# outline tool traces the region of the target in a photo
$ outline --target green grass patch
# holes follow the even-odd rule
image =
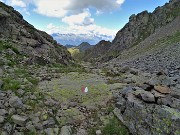
[[[3,90],[13,90],[14,91],[20,88],[21,85],[20,82],[14,79],[10,78],[6,78],[2,79],[4,84],[3,85]]]
[[[77,64],[70,64],[66,66],[66,65],[61,64],[57,63],[52,64],[50,67],[54,67],[57,68],[56,72],[61,73],[67,73],[74,72],[83,73],[87,71],[81,66]]]
[[[4,62],[2,61],[0,61],[0,66],[3,66],[4,64]]]
[[[106,125],[105,126],[102,130],[102,134],[105,135],[130,135],[130,134],[127,128],[115,117],[111,118],[113,119],[110,119],[108,124]]]
[[[5,41],[0,41],[0,51],[7,50],[5,49],[10,49],[16,53],[17,54],[19,54],[19,50],[11,45],[9,42]]]
[[[68,50],[71,54],[73,56],[78,55],[76,54],[80,53],[79,49],[75,47],[71,47],[73,48],[68,48]]]
[[[18,76],[27,74],[27,71],[28,70],[19,68],[15,70],[15,74]]]
[[[37,85],[39,83],[39,79],[33,77],[29,77],[26,79],[34,85]]]

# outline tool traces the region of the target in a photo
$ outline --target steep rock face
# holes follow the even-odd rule
[[[101,41],[96,45],[92,48],[87,50],[86,49],[84,60],[88,60],[88,61],[92,59],[96,59],[96,58],[100,57],[106,53],[107,53],[107,52],[111,46],[111,42],[103,40]]]
[[[155,32],[155,30],[161,27],[166,25],[171,22],[178,16],[180,16],[180,1],[178,0],[171,0],[170,2],[161,7],[158,7],[151,13],[146,12],[148,11],[144,11],[136,15],[134,15],[134,14],[130,16],[129,21],[117,34],[115,38],[112,43],[112,45],[110,49],[110,51],[121,51],[125,49],[133,46],[136,45],[142,41],[147,37],[151,35],[151,34]]]
[[[64,64],[68,64],[71,60],[71,56],[70,55],[64,47],[58,44],[57,43],[53,38],[46,33],[42,31],[36,29],[30,24],[24,20],[22,15],[11,7],[8,6],[0,2],[0,36],[1,40],[3,39],[11,41],[15,43],[16,43],[16,47],[20,50],[20,52],[28,56],[30,61],[32,62],[36,61],[37,58],[47,59],[47,61],[52,62],[59,62]]]
[[[132,68],[136,68],[141,70],[142,71],[151,72],[151,73],[160,71],[164,70],[163,71],[170,76],[175,76],[180,75],[180,73],[178,69],[177,68],[180,63],[179,55],[180,51],[180,24],[179,26],[180,20],[180,16],[179,16],[172,22],[165,26],[160,28],[143,41],[137,45],[128,49],[124,50],[117,58],[110,61],[109,61],[112,65],[112,63],[120,65],[127,65]]]
[[[166,26],[169,25],[180,16],[180,1],[178,0],[170,0],[170,2],[161,7],[157,7],[152,13],[148,13],[147,11],[144,11],[136,15],[134,15],[134,14],[130,16],[129,21],[116,35],[115,39],[112,41],[112,45],[108,48],[100,48],[103,50],[107,49],[106,50],[101,56],[94,56],[97,58],[102,62],[106,62],[113,59],[118,57],[121,54],[125,52],[133,47],[137,46],[137,45],[142,43],[144,47],[145,46],[155,41],[150,41],[146,42],[147,43],[142,42],[152,35],[159,31],[160,35],[163,35],[160,33],[163,33],[164,31],[161,32],[161,28]],[[92,55],[91,55],[93,51],[96,51],[96,49],[92,49],[92,50],[87,52],[86,55],[88,55],[88,60]],[[158,40],[158,38],[162,38],[163,37],[157,35],[155,38]],[[163,38],[169,36],[164,34]],[[172,31],[175,32],[179,30],[179,29]],[[99,44],[95,45],[96,46]]]

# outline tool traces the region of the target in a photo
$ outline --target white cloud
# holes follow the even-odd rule
[[[30,3],[35,6],[34,12],[35,11],[40,14],[51,17],[55,17],[60,18],[70,14],[71,15],[82,13],[85,9],[92,8],[94,8],[97,12],[97,14],[108,11],[110,11],[122,5],[125,0],[2,0],[0,1],[4,1],[8,4],[12,6],[27,7],[29,4]]]
[[[37,0],[35,1],[34,2],[34,3],[37,8],[35,10],[37,13],[51,17],[61,17],[65,16],[68,12],[68,10],[66,10],[66,7],[69,5],[70,1],[71,0],[50,0],[52,1],[44,0]]]
[[[2,0],[0,0],[1,2],[5,2]]]
[[[73,15],[78,14],[84,12],[84,10],[89,8],[93,8],[98,12],[96,13],[101,13],[106,11],[110,11],[114,9],[119,7],[125,0],[26,0],[24,1],[29,1],[36,6],[35,11],[40,14],[52,17],[56,17],[60,18],[70,14]]]
[[[86,8],[90,8],[91,7],[96,9],[97,10],[101,10],[99,11],[106,10],[111,10],[115,8],[119,7],[120,3],[121,4],[123,3],[117,2],[117,0],[71,0],[71,2],[69,6],[68,7],[69,10],[81,10]],[[121,0],[118,0],[119,1]]]
[[[28,8],[23,8],[19,11],[24,13],[25,13],[25,14],[30,16],[30,12],[26,9]]]
[[[91,13],[87,10],[86,10],[82,13],[80,13],[76,15],[67,16],[63,18],[62,17],[62,22],[64,22],[70,25],[89,25],[94,24],[94,20],[95,19],[91,18]]]
[[[20,0],[9,0],[8,2],[11,6],[15,6],[24,7],[22,8],[26,7],[26,5],[24,1]]]
[[[101,15],[102,13],[103,15],[103,12],[99,10],[97,10],[96,13],[97,16]]]
[[[126,1],[124,0],[117,0],[116,2],[120,5],[124,3]]]

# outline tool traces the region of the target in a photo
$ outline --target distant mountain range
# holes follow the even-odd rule
[[[104,35],[95,35],[79,34],[63,34],[55,33],[51,35],[53,36],[53,38],[59,43],[63,45],[72,45],[77,46],[81,44],[83,42],[87,42],[92,45],[94,45],[98,43],[98,42],[102,40],[106,40],[113,41],[111,40],[115,37]]]

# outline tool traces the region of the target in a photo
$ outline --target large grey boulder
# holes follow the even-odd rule
[[[3,74],[3,71],[0,67],[0,78]]]
[[[28,119],[28,117],[18,115],[14,115],[13,114],[12,119],[15,124],[17,124],[21,126],[25,126],[26,123]]]
[[[75,135],[88,135],[87,130],[80,128],[77,132],[77,134]]]
[[[60,128],[47,128],[46,130],[45,128],[45,133],[48,135],[58,135],[59,129]]]
[[[9,112],[4,109],[0,109],[0,115],[2,116],[6,116],[8,113]]]
[[[4,117],[2,116],[0,116],[0,124],[4,122]]]
[[[21,99],[16,96],[12,96],[9,100],[9,103],[11,107],[18,108],[24,108],[24,104],[23,104]]]
[[[64,126],[61,128],[61,132],[60,135],[71,135],[72,133],[71,127],[69,126]]]
[[[8,135],[9,133],[10,135],[13,128],[12,125],[8,122],[4,124],[3,128],[6,132],[7,130]]]
[[[143,90],[136,90],[134,93],[136,96],[137,97],[141,99],[146,102],[155,102],[155,98],[153,94],[150,92]]]

